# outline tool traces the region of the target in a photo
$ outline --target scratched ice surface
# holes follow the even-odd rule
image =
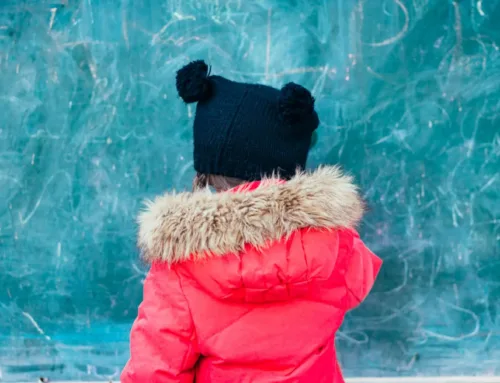
[[[204,58],[212,64],[212,70],[240,80],[261,81],[278,86],[288,81],[298,81],[313,90],[322,121],[320,137],[309,164],[340,163],[359,179],[370,209],[361,231],[368,244],[385,259],[385,265],[373,293],[362,307],[349,315],[337,341],[344,371],[350,376],[385,375],[500,374],[500,172],[500,1],[390,0],[369,1],[339,0],[215,0],[211,1],[95,0],[38,1],[2,0],[0,4],[0,95],[2,115],[0,122],[0,381],[17,381],[45,375],[51,378],[116,378],[128,355],[128,331],[141,298],[141,284],[145,270],[134,247],[135,219],[141,200],[167,189],[188,187],[192,176],[190,124],[194,113],[175,96],[174,71],[191,59]]]

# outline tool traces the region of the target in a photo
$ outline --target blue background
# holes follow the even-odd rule
[[[277,86],[293,80],[313,90],[321,122],[318,142],[310,155],[310,166],[338,163],[355,175],[371,208],[360,230],[363,238],[386,262],[373,293],[361,308],[348,315],[337,342],[344,371],[351,376],[467,374],[500,374],[500,55],[499,0],[266,0],[98,0],[36,1],[0,0],[0,310],[0,380],[17,381],[45,375],[53,379],[116,378],[128,357],[128,332],[139,303],[146,267],[140,262],[135,246],[135,218],[143,199],[172,188],[189,188],[193,174],[191,125],[194,109],[179,101],[174,86],[175,71],[190,60],[202,58],[212,65],[212,72],[238,80],[261,82]]]

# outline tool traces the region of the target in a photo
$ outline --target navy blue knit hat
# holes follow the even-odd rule
[[[221,175],[251,181],[276,173],[285,179],[291,178],[297,170],[305,167],[313,133],[319,125],[319,120],[314,108],[314,99],[308,90],[294,83],[288,83],[280,90],[264,85],[234,82],[219,76],[210,75],[208,66],[202,60],[189,63],[177,72],[176,84],[179,95],[187,103],[198,102],[194,123],[194,166],[196,171],[203,174]]]

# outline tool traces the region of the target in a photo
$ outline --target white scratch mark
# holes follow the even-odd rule
[[[97,70],[95,65],[94,62],[90,61],[88,63],[91,74],[94,80],[97,80]]]
[[[92,9],[92,0],[88,0],[89,10],[90,17],[91,19],[91,23],[94,24],[94,21]]]
[[[394,0],[396,4],[400,7],[404,14],[405,19],[405,23],[403,27],[399,33],[392,37],[380,42],[372,43],[367,44],[374,47],[377,47],[386,46],[394,43],[404,37],[404,36],[408,30],[409,26],[409,13],[407,9],[401,0]]]
[[[268,12],[267,29],[266,53],[265,72],[265,80],[269,79],[270,56],[271,48],[271,24],[272,8],[269,8]]]
[[[453,3],[455,19],[455,23],[454,28],[455,30],[457,43],[456,44],[455,55],[458,56],[461,54],[462,48],[463,39],[461,22],[461,18],[460,7],[458,3],[459,2],[451,2]]]
[[[467,157],[470,157],[475,147],[475,142],[472,138],[471,140],[467,140],[464,144],[464,148],[465,146],[468,150],[467,151]]]
[[[456,213],[454,207],[452,210],[452,215],[453,225],[454,227],[458,227],[458,225]]]
[[[59,47],[74,47],[80,45],[100,45],[113,46],[117,44],[115,43],[110,43],[102,41],[93,40],[80,40],[78,41],[68,42],[59,44]]]
[[[132,263],[132,267],[136,272],[138,274],[142,276],[146,277],[147,273],[139,268],[135,263]]]
[[[172,15],[175,19],[168,22],[156,33],[152,35],[151,45],[152,44],[153,45],[157,43],[162,35],[168,28],[170,26],[174,23],[178,21],[189,20],[196,20],[196,17],[195,17],[191,15],[182,15],[182,14],[178,12],[174,12]]]
[[[417,359],[417,354],[413,355],[409,362],[407,364],[403,364],[397,367],[397,371],[410,371],[413,367],[413,366]]]
[[[391,81],[385,76],[375,71],[372,67],[368,66],[366,66],[366,68],[367,72],[378,78],[383,81],[389,83],[393,85],[397,85],[392,81]]]
[[[153,45],[157,43],[157,42],[161,36],[166,30],[174,21],[170,21],[164,25],[157,33],[153,34],[151,42]]]
[[[176,18],[181,21],[184,20],[196,20],[196,17],[191,15],[182,15],[182,14],[178,12],[174,12],[173,15]]]
[[[40,334],[44,336],[47,340],[51,340],[51,338],[44,333],[44,332],[38,324],[30,314],[25,312],[22,312],[23,315],[30,320],[30,321]]]
[[[128,27],[126,11],[125,7],[122,7],[122,33],[127,49],[130,49],[130,46],[128,32]]]
[[[482,4],[482,0],[479,0],[477,3],[477,9],[480,15],[484,17],[485,16],[485,12],[483,11]]]
[[[337,74],[337,68],[329,68],[327,64],[327,66],[309,67],[305,67],[293,68],[286,70],[282,72],[273,73],[269,73],[268,78],[280,78],[285,76],[297,74],[312,73],[322,73],[322,74],[326,71],[326,75],[333,75],[333,76]],[[265,72],[255,72],[237,71],[233,70],[229,72],[236,74],[255,77],[261,77],[266,75]]]
[[[359,331],[353,331],[345,332],[339,331],[337,334],[338,337],[353,344],[359,345],[368,343],[369,339],[368,335],[366,333]]]
[[[65,176],[68,185],[71,185],[71,178],[67,172],[59,171],[50,177],[50,178],[44,186],[40,194],[40,196],[36,202],[34,206],[27,216],[24,218],[21,212],[19,212],[19,219],[22,226],[26,225],[31,219],[35,214],[41,204],[43,198],[48,186],[54,181],[57,175],[61,175]]]
[[[315,82],[314,86],[312,90],[312,94],[321,93],[325,85],[326,78],[328,74],[328,65],[326,65],[324,70]]]
[[[50,8],[51,16],[49,24],[49,31],[52,30],[52,29],[54,22],[57,10],[57,8]]]
[[[479,191],[479,193],[483,192],[485,190],[495,182],[498,176],[498,172],[496,175],[491,178],[483,185]]]
[[[474,209],[475,195],[473,192],[470,196],[470,221],[469,219],[470,225],[475,225],[474,213]]]
[[[62,250],[62,246],[61,242],[58,242],[57,247],[57,257],[60,257],[61,255]]]
[[[480,325],[479,322],[479,318],[473,311],[465,309],[456,305],[440,300],[443,305],[447,306],[456,311],[468,314],[475,323],[474,329],[468,333],[457,336],[451,336],[438,333],[433,331],[427,330],[422,331],[428,336],[434,337],[438,339],[453,342],[457,342],[469,338],[476,336],[479,332]]]

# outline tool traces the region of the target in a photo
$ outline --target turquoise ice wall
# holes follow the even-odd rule
[[[342,365],[349,376],[378,375],[500,374],[500,31],[500,0],[391,0],[67,0],[0,0],[0,337],[0,381],[32,380],[41,375],[52,378],[115,378],[128,357],[128,331],[141,298],[141,283],[146,269],[139,260],[135,245],[135,217],[142,199],[169,189],[189,187],[193,175],[190,126],[194,112],[177,98],[174,85],[174,72],[190,60],[201,58],[212,64],[212,72],[240,80],[263,82],[277,87],[291,80],[303,84],[314,92],[321,121],[318,142],[310,156],[310,166],[338,163],[355,175],[371,208],[360,230],[367,243],[386,261],[373,293],[361,308],[348,315],[337,341]]]

